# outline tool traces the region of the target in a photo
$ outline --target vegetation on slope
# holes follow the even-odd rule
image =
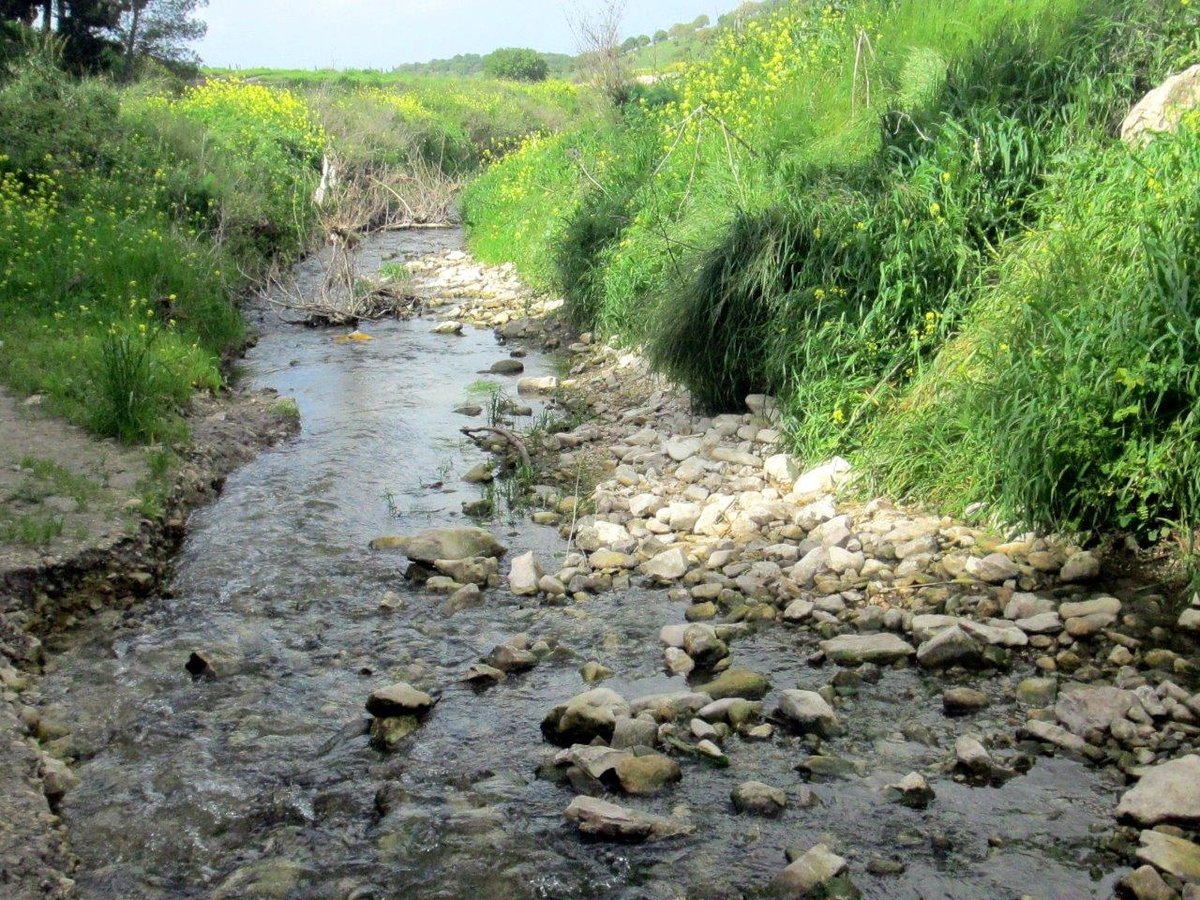
[[[998,517],[1056,527],[1126,528],[1157,537],[1168,523],[1200,522],[1198,431],[1195,330],[1200,308],[1190,274],[1194,192],[1186,167],[1200,138],[1190,128],[1138,154],[1118,144],[1114,130],[1131,104],[1160,79],[1200,59],[1196,13],[1186,0],[1028,0],[1024,2],[858,0],[820,5],[796,1],[719,38],[710,57],[688,68],[666,96],[646,97],[593,126],[528,144],[473,184],[464,203],[475,250],[487,260],[512,259],[533,281],[562,292],[577,323],[647,345],[660,368],[686,383],[708,408],[731,408],[752,390],[774,391],[784,399],[789,436],[804,457],[854,453],[894,494],[930,498],[959,510],[979,500]]]

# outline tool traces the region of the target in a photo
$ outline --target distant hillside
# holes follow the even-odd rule
[[[713,23],[708,16],[699,16],[694,20],[665,27],[651,34],[631,35],[624,41],[623,50],[630,67],[636,72],[650,72],[661,71],[678,63],[686,63],[702,57],[715,35],[724,30],[741,28],[748,20],[778,7],[784,0],[748,0]],[[437,59],[426,62],[402,64],[393,69],[397,73],[410,75],[459,76],[474,76],[483,74],[484,56],[479,54],[460,54],[448,59]],[[571,79],[580,72],[579,57],[561,53],[541,53],[549,67],[550,78]]]

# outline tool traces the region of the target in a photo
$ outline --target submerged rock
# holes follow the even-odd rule
[[[719,675],[713,681],[697,687],[698,691],[709,694],[715,701],[730,698],[744,698],[750,700],[759,700],[770,691],[771,685],[766,676],[747,670],[731,668]]]
[[[552,743],[565,746],[577,743],[588,743],[597,738],[607,741],[611,740],[617,719],[629,716],[629,706],[621,696],[608,688],[597,688],[578,695],[554,708],[548,713],[541,724],[542,735]]]
[[[841,733],[841,724],[839,718],[823,697],[815,692],[802,690],[784,690],[780,697],[777,712],[796,732],[814,732],[824,737],[831,737]]]
[[[925,778],[918,773],[912,772],[907,775],[899,782],[885,786],[885,794],[889,799],[909,807],[918,809],[925,808],[934,799],[935,795]]]
[[[432,529],[413,536],[386,537],[373,540],[370,545],[373,550],[397,549],[403,552],[411,561],[433,565],[440,560],[449,561],[480,557],[497,558],[502,556],[508,551],[491,533],[481,528],[463,527]]]
[[[750,781],[735,787],[731,792],[731,801],[738,812],[772,818],[780,816],[787,805],[787,795],[781,790],[757,781]]]
[[[695,829],[684,821],[644,813],[591,797],[581,796],[575,798],[567,808],[564,814],[567,820],[573,823],[585,834],[601,838],[640,841],[652,840],[690,833]]]
[[[770,891],[773,896],[798,897],[808,897],[817,888],[843,873],[847,868],[847,860],[831,852],[825,844],[818,844],[797,859],[783,870],[772,882]]]

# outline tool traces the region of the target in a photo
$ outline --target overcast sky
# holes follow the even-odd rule
[[[205,63],[213,66],[311,68],[390,68],[400,63],[450,57],[460,53],[485,53],[502,46],[529,46],[543,51],[575,52],[566,13],[578,3],[593,5],[599,0],[212,0],[201,15],[209,25],[208,35],[197,47]],[[739,0],[628,0],[625,17],[625,36],[646,33],[707,14],[713,19],[737,6]]]

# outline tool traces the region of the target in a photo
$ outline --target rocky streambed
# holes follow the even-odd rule
[[[685,395],[651,375],[638,355],[564,335],[545,318],[557,305],[528,295],[509,271],[484,269],[462,253],[457,232],[381,235],[362,244],[364,267],[402,258],[427,301],[425,318],[363,327],[370,340],[336,343],[328,332],[269,326],[247,363],[249,380],[297,398],[303,433],[231,477],[218,503],[194,516],[170,594],[131,612],[105,614],[58,644],[36,689],[38,723],[79,782],[59,804],[81,864],[77,882],[84,896],[511,897],[726,897],[749,896],[992,897],[1195,896],[1200,790],[1193,612],[1177,598],[1106,584],[1103,558],[1066,542],[1004,534],[854,496],[852,471],[839,459],[810,469],[780,453],[779,421],[771,397],[748,397],[745,413],[708,418],[693,413]]]

